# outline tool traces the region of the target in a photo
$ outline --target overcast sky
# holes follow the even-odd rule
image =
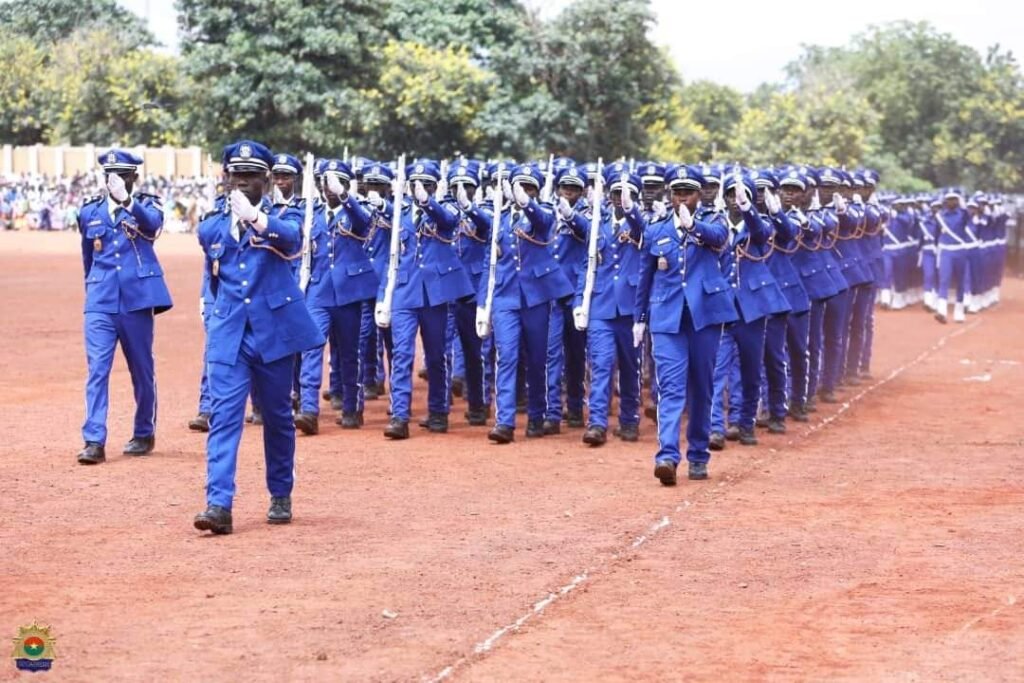
[[[984,54],[988,46],[997,43],[1011,50],[1020,59],[1024,51],[1024,5],[992,0],[972,0],[968,2],[938,2],[934,0],[861,0],[849,4],[856,8],[856,18],[839,21],[829,18],[841,5],[807,5],[749,0],[697,2],[682,0],[651,0],[658,21],[652,36],[658,44],[667,45],[685,80],[710,79],[748,92],[761,83],[783,80],[783,66],[799,55],[802,44],[841,45],[871,24],[898,20],[927,21]],[[118,0],[120,4],[148,19],[152,31],[160,41],[176,50],[176,18],[173,3],[167,0]],[[527,0],[527,4],[540,8],[544,16],[553,16],[571,0]]]

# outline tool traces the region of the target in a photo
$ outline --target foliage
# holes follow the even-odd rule
[[[115,0],[6,0],[0,3],[0,26],[12,34],[20,35],[32,41],[38,46],[59,43],[75,32],[85,29],[103,29],[115,35],[118,42],[129,48],[134,48],[154,44],[154,39],[141,18],[118,5]]]

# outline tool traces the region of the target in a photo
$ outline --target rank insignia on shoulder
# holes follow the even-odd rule
[[[659,257],[657,267],[659,271],[664,271],[668,270],[668,260],[664,257]]]

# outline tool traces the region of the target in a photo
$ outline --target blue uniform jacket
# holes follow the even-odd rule
[[[766,264],[766,259],[770,249],[769,240],[773,232],[771,225],[759,215],[752,205],[742,216],[742,221],[729,230],[729,239],[721,256],[721,267],[734,290],[738,309],[742,320],[749,323],[762,317],[790,311],[790,307],[780,287]],[[722,213],[717,220],[724,224],[730,220]]]
[[[339,306],[375,298],[379,284],[379,280],[365,248],[371,227],[372,217],[368,211],[349,195],[341,204],[332,210],[326,203],[316,210],[311,231],[311,272],[306,294],[307,305],[323,308]],[[329,214],[334,214],[329,224]]]
[[[514,209],[519,216],[515,221],[511,210],[502,212],[498,238],[498,260],[496,265],[493,310],[518,310],[524,306],[530,307],[572,295],[575,285],[570,282],[549,250],[555,223],[553,211],[532,199],[524,209]],[[478,306],[485,306],[489,280],[490,252],[488,247],[478,293]]]
[[[134,197],[129,210],[118,206],[112,220],[109,210],[109,200],[105,195],[87,200],[79,214],[79,229],[82,236],[82,252],[85,275],[85,312],[112,313],[138,311],[152,308],[156,314],[169,310],[173,303],[153,246],[163,227],[163,215],[158,198],[138,192]]]
[[[459,211],[459,220],[457,234],[457,240],[454,247],[465,270],[469,275],[474,293],[479,291],[479,286],[489,245],[489,239],[493,212],[485,206],[472,205],[468,211]]]
[[[824,300],[834,295],[840,291],[828,271],[829,265],[825,259],[824,252],[819,249],[824,224],[820,214],[802,212],[791,208],[787,213],[791,221],[800,227],[798,247],[791,255],[791,261],[801,277],[805,290],[812,301]]]
[[[780,211],[778,214],[765,216],[772,224],[774,228],[773,243],[774,247],[768,259],[768,266],[780,287],[790,307],[792,313],[802,313],[810,310],[810,299],[800,276],[791,260],[791,253],[795,253],[800,227],[792,222],[786,214]]]
[[[621,222],[617,222],[612,211],[603,212],[598,234],[597,247],[598,260],[595,281],[590,306],[589,318],[594,319],[608,320],[623,316],[633,316],[636,303],[636,290],[640,274],[640,255],[645,222],[635,205],[633,210],[625,215]],[[581,305],[587,269],[581,267],[577,279],[575,306]]]
[[[937,237],[940,248],[964,248],[963,244],[968,244],[972,241],[967,232],[970,220],[970,216],[967,210],[959,207],[952,210],[940,209],[935,220],[935,224],[939,229]],[[943,221],[947,229],[941,228]]]
[[[205,255],[205,265],[214,297],[213,312],[208,312],[207,361],[235,364],[247,325],[251,329],[262,360],[269,362],[322,345],[325,341],[309,314],[300,289],[293,275],[291,261],[300,257],[302,241],[301,232],[302,215],[296,208],[285,205],[272,207],[265,198],[260,210],[268,214],[268,227],[261,236],[253,227],[241,226],[238,242],[231,233],[231,216],[229,207],[206,214],[198,227],[198,238]]]
[[[862,208],[850,203],[844,214],[837,214],[838,228],[834,250],[838,258],[841,271],[849,286],[857,286],[867,284],[873,280],[873,274],[863,254],[858,233],[862,233],[865,228],[866,220]]]
[[[634,310],[634,322],[647,322],[652,333],[677,333],[681,331],[684,310],[689,309],[695,329],[700,330],[708,326],[734,322],[737,318],[732,289],[720,271],[717,250],[723,248],[728,238],[728,230],[724,225],[696,221],[689,232],[676,229],[674,213],[649,225],[645,231],[640,252],[640,266]]]
[[[424,207],[415,207],[410,203],[404,203],[401,209],[400,256],[392,303],[392,309],[415,309],[452,302],[472,294],[472,285],[453,246],[458,222],[458,213],[449,206],[443,206],[431,197]],[[383,298],[387,280],[386,274],[381,280],[378,298]]]
[[[587,260],[587,243],[591,219],[591,211],[585,199],[580,198],[574,208],[574,213],[571,219],[567,221],[559,216],[557,223],[555,239],[551,247],[552,256],[559,264],[569,281],[575,286],[580,280],[580,274],[584,273]],[[629,311],[631,315],[633,302],[629,302]],[[581,287],[576,286],[577,293],[581,291]]]

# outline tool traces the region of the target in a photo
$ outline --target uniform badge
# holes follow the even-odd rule
[[[214,259],[212,263],[211,269],[211,273],[213,277],[219,277],[219,259]]]
[[[102,250],[102,241],[100,237],[96,237],[93,243],[93,247],[94,251],[98,252]]]
[[[663,271],[667,271],[669,266],[667,258],[663,257],[659,257],[657,266],[658,270]]]
[[[239,149],[239,154],[242,158],[247,159],[252,156],[252,147],[248,144],[242,144]]]

